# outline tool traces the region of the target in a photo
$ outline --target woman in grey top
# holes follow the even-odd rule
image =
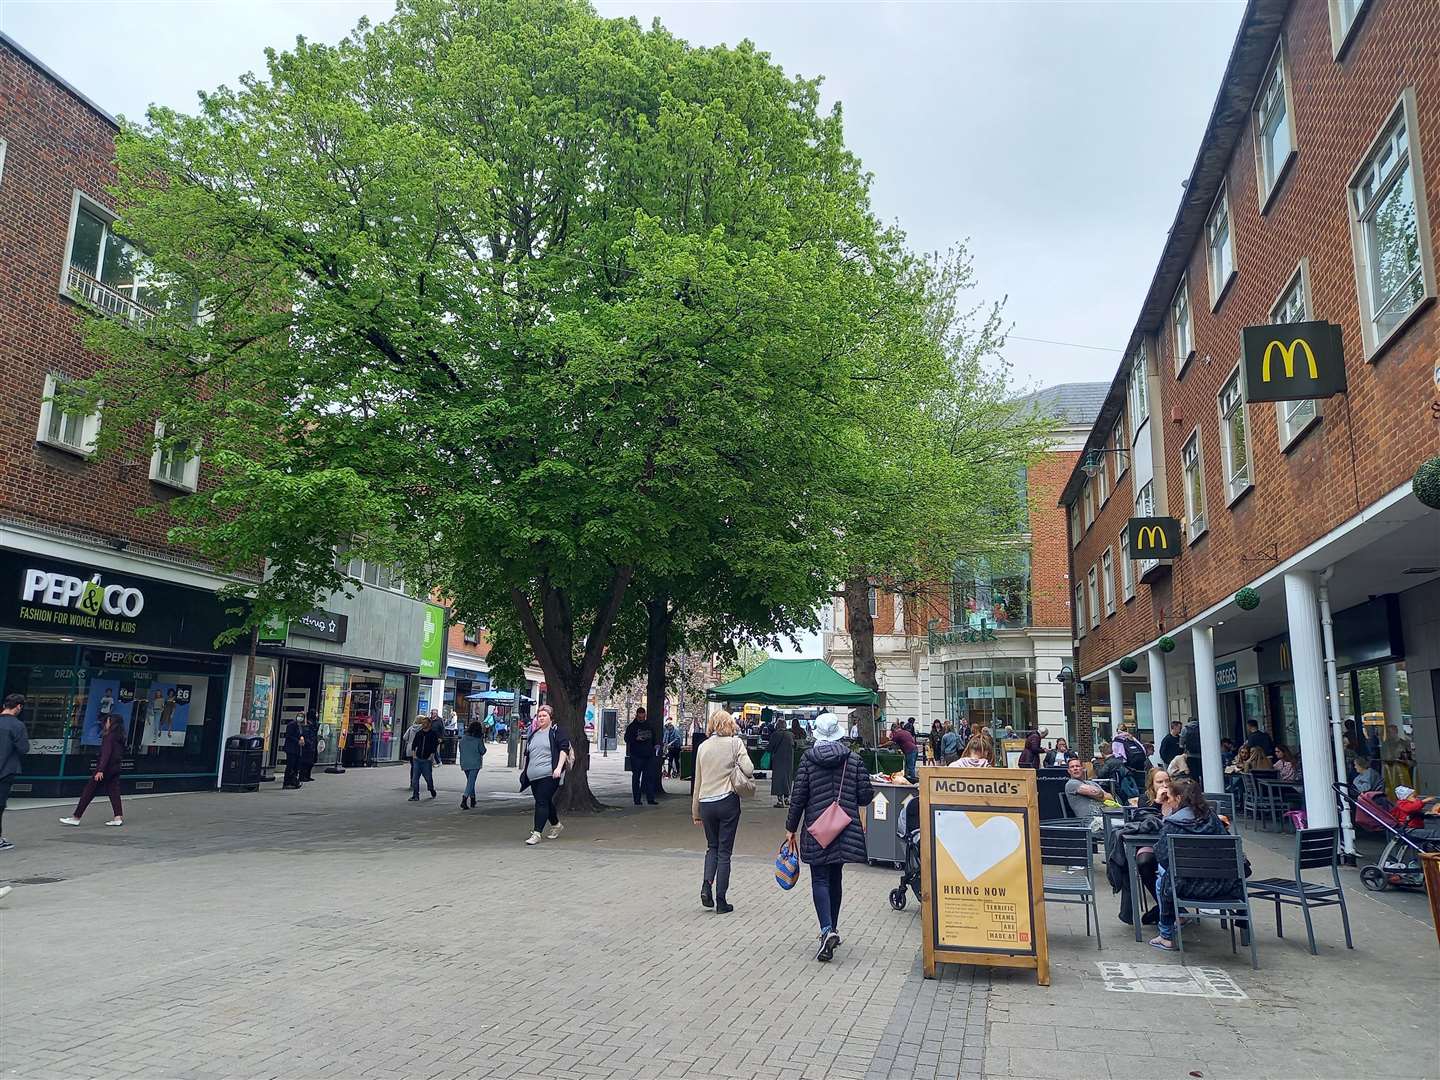
[[[525,843],[532,846],[539,843],[547,821],[551,827],[548,838],[555,839],[564,831],[554,804],[554,797],[562,781],[564,771],[573,760],[571,746],[562,732],[554,726],[550,705],[540,705],[530,733],[525,742],[521,773],[521,789],[529,788],[535,800],[534,829]]]

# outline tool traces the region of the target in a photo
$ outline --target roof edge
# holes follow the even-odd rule
[[[0,43],[14,51],[17,55],[67,92],[113,127],[118,131],[121,125],[118,119],[77,88],[4,31],[0,31]]]

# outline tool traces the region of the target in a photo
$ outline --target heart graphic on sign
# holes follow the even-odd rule
[[[1021,847],[1021,829],[1010,816],[991,817],[978,827],[972,823],[967,813],[960,811],[938,811],[935,817],[935,831],[938,840],[968,881],[974,881]]]

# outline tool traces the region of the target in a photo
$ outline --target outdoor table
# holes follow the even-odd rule
[[[1132,903],[1132,917],[1134,928],[1134,938],[1136,942],[1142,941],[1142,916],[1143,912],[1142,901],[1143,892],[1138,871],[1136,856],[1141,847],[1156,847],[1158,837],[1154,834],[1120,836],[1126,855],[1128,881]]]
[[[1284,795],[1291,792],[1303,792],[1303,784],[1274,778],[1257,778],[1256,783],[1261,793],[1263,802],[1268,805],[1272,804],[1272,800],[1276,799],[1289,805]],[[1272,820],[1276,820],[1277,826],[1283,833],[1284,827],[1284,819],[1272,810],[1271,815]],[[1264,828],[1263,820],[1260,825]]]

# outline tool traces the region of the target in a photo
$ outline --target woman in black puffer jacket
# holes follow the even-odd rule
[[[845,862],[867,863],[865,835],[859,821],[859,808],[872,802],[873,794],[868,772],[861,758],[840,741],[845,732],[835,714],[825,713],[816,718],[813,730],[815,744],[803,754],[791,791],[786,829],[790,843],[798,849],[802,861],[811,866],[812,896],[820,925],[819,944],[815,959],[828,962],[841,942],[837,928],[842,896],[842,873]],[[808,830],[836,801],[850,820],[827,846],[822,846]]]

